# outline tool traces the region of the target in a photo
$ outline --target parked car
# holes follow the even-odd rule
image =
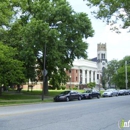
[[[95,97],[98,98],[100,98],[101,95],[99,94],[101,93],[95,90],[87,90],[87,91],[82,93],[82,99],[91,99]]]
[[[109,97],[118,96],[118,91],[115,89],[107,89],[107,90],[103,92],[102,96],[105,97]]]
[[[65,91],[61,93],[60,94],[55,96],[54,99],[55,103],[57,101],[68,101],[78,99],[76,100],[81,100],[82,99],[81,94],[75,91]]]
[[[119,91],[119,95],[129,95],[130,93],[130,91],[126,89],[122,89],[120,90]]]
[[[130,93],[130,91],[128,89],[124,89],[125,91],[125,95],[129,95]]]
[[[130,89],[128,89],[128,92],[130,96]]]
[[[118,95],[125,95],[125,93],[126,93],[124,89],[122,89],[118,91]]]

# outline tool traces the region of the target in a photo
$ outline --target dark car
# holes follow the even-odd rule
[[[119,95],[129,95],[130,93],[130,91],[126,89],[123,89],[119,90],[118,94],[119,92]]]
[[[125,95],[125,91],[126,90],[122,89],[118,91],[118,95]]]
[[[97,97],[95,98],[100,98],[101,95],[99,94],[101,93],[95,90],[87,90],[87,91],[82,93],[82,99],[91,99]]]
[[[76,100],[81,100],[82,98],[81,99],[81,94],[75,91],[65,91],[60,94],[54,97],[54,101],[68,101],[78,99]]]

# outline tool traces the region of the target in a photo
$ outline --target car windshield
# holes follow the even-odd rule
[[[109,90],[106,90],[106,92],[110,92],[114,90],[111,89],[107,89]]]
[[[61,95],[65,95],[71,92],[69,91],[65,91],[61,93]]]
[[[86,93],[91,93],[93,91],[91,90],[87,90]]]

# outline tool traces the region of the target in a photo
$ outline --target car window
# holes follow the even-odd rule
[[[91,90],[87,90],[86,93],[91,93],[93,91]]]
[[[64,94],[63,95],[70,93],[70,91],[65,91],[60,94]]]
[[[77,94],[77,92],[71,92],[71,94]]]

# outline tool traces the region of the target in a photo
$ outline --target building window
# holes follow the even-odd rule
[[[98,54],[98,59],[100,59],[100,54]]]
[[[99,74],[97,74],[97,79],[99,79]]]
[[[76,77],[76,82],[78,79],[78,77]]]
[[[101,54],[101,59],[105,58],[104,57],[104,54]]]
[[[71,70],[69,70],[69,73],[71,73]]]

